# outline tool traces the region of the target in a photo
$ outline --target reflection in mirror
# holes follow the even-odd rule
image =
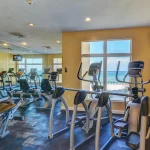
[[[17,85],[19,86],[18,82],[19,78],[24,78],[28,79],[28,82],[32,84],[33,84],[33,81],[30,81],[29,75],[32,70],[36,69],[36,71],[38,75],[37,84],[40,85],[41,81],[43,76],[44,70],[48,69],[51,72],[58,72],[59,75],[56,82],[57,82],[58,86],[62,84],[62,55],[60,54],[49,54],[48,51],[39,53],[39,52],[32,50],[28,48],[16,45],[14,45],[10,43],[2,41],[0,41],[0,73],[6,71],[8,76],[3,80],[7,81],[11,81],[13,85]],[[3,83],[1,81],[0,84],[1,88],[3,87]],[[9,86],[9,82],[5,83],[8,87]],[[0,75],[1,77],[1,73]]]

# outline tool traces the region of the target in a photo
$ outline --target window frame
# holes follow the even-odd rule
[[[55,70],[55,66],[57,66],[61,65],[61,69],[62,67],[62,59],[63,61],[62,57],[57,57],[53,58],[53,71],[58,71],[56,70]],[[62,84],[62,74],[59,74],[59,80],[55,82],[58,82],[56,83]],[[54,59],[61,59],[61,63],[54,63]]]
[[[56,66],[61,65],[62,67],[62,63],[55,63],[54,64],[54,59],[61,59],[61,62],[62,62],[62,58],[53,58],[53,69],[53,71],[55,67],[54,66]]]
[[[82,50],[83,46],[82,48],[82,43],[87,42],[93,42],[93,41],[82,41],[81,44],[81,59],[84,57],[103,57],[103,82],[104,90],[108,89],[107,88],[107,61],[108,57],[130,57],[130,62],[132,59],[132,39],[130,38],[126,38],[122,39],[115,39],[99,40],[98,39],[97,42],[101,41],[105,42],[104,43],[103,49],[104,48],[103,54],[82,54]],[[107,41],[117,41],[119,40],[130,40],[130,53],[107,53]],[[117,102],[122,101],[124,100],[117,100]],[[95,43],[97,41],[94,41]],[[111,100],[114,101],[116,100]]]
[[[43,69],[43,58],[39,58],[41,57],[37,58],[24,58],[25,60],[25,62],[23,63],[18,62],[17,66],[19,70],[19,65],[24,65],[25,67],[25,71],[27,74],[27,66],[30,65],[42,65],[42,71]],[[27,63],[27,59],[41,59],[42,61],[42,63]]]

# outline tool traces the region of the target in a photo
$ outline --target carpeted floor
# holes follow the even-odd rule
[[[15,121],[10,122],[9,126],[10,134],[3,139],[0,140],[0,150],[69,150],[69,132],[66,133],[58,137],[51,140],[48,139],[49,123],[49,115],[50,111],[49,109],[43,110],[38,110],[34,108],[43,106],[44,102],[43,100],[40,100],[35,103],[31,104],[29,107],[25,108],[19,108],[19,113],[16,115],[20,114],[24,116],[25,117],[24,121]],[[54,124],[54,128],[53,130],[54,132],[60,129],[65,127],[65,114],[63,110],[62,113],[59,113],[58,108],[60,107],[60,103],[57,104],[57,108],[55,111]],[[109,138],[110,136],[109,130],[110,132],[109,124],[106,124],[101,130],[101,137],[100,139],[101,145],[102,147]],[[83,132],[81,128],[76,128],[75,131],[75,144],[77,144],[85,139],[88,135],[87,135]],[[89,142],[77,149],[79,150],[94,150],[94,138],[89,141]],[[124,145],[124,141],[119,141],[118,144],[120,144]],[[113,146],[114,147],[109,149],[112,150],[117,148]],[[120,150],[124,150],[124,146],[123,148],[119,149]],[[92,132],[88,134],[90,135]]]

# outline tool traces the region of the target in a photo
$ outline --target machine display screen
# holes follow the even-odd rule
[[[22,56],[20,55],[13,55],[13,61],[22,61]]]

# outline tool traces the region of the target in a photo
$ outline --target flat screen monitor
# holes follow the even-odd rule
[[[22,61],[22,56],[20,55],[13,55],[13,61]]]

